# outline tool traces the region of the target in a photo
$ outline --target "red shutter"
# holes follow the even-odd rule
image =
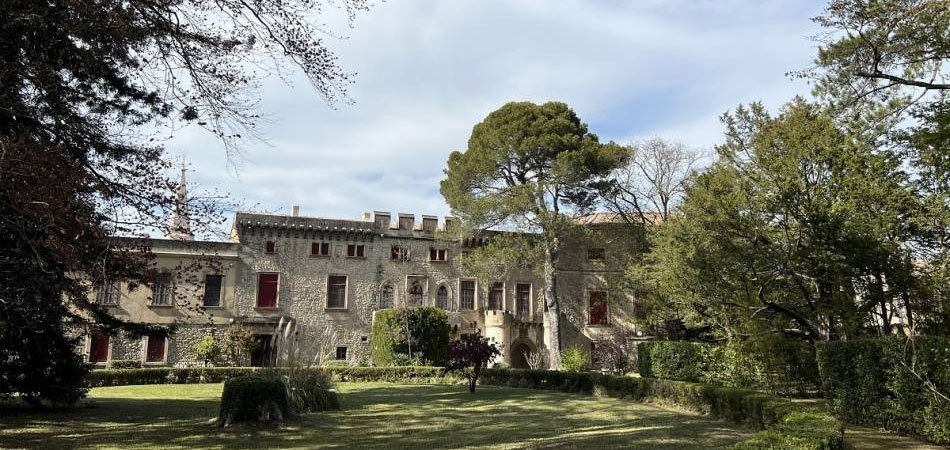
[[[602,291],[590,291],[589,318],[589,324],[594,325],[607,325],[607,317],[608,311],[607,304],[606,293]]]
[[[90,337],[90,341],[89,362],[95,363],[100,362],[105,362],[108,360],[109,340],[109,336],[103,333],[95,332]]]
[[[278,274],[274,273],[261,273],[259,276],[258,284],[257,307],[264,308],[273,308],[277,306],[278,282]]]
[[[165,357],[165,345],[166,337],[163,335],[149,335],[147,341],[146,362],[163,362]]]

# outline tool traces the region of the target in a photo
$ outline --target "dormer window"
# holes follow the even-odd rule
[[[311,256],[330,256],[330,242],[312,242],[311,245]]]
[[[391,249],[391,260],[404,261],[408,261],[410,258],[409,248],[399,245],[393,245]]]
[[[264,247],[264,252],[267,254],[273,254],[277,253],[277,249],[276,242],[274,241],[266,241]]]
[[[430,261],[447,261],[447,250],[445,249],[430,248]]]
[[[347,257],[352,257],[361,258],[365,257],[365,245],[361,244],[347,244]]]
[[[587,254],[587,259],[593,261],[601,261],[605,259],[605,248],[589,248]]]

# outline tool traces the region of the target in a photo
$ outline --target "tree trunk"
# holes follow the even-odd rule
[[[545,256],[543,268],[544,288],[544,303],[546,307],[545,314],[548,320],[545,328],[548,344],[549,368],[553,370],[560,369],[561,347],[560,314],[559,301],[557,295],[555,262],[556,263],[559,251],[558,242],[545,244]]]

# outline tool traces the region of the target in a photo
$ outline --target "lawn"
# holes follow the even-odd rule
[[[222,384],[125,386],[92,389],[87,407],[64,411],[37,412],[7,407],[0,409],[0,447],[11,448],[411,448],[627,448],[654,449],[707,448],[732,444],[752,434],[749,430],[712,418],[638,403],[545,391],[483,386],[473,395],[461,386],[407,385],[376,383],[342,383],[338,386],[344,410],[304,415],[278,428],[244,427],[220,429],[206,423],[217,414]]]

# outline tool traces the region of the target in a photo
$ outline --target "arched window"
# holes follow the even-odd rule
[[[423,304],[424,290],[422,286],[418,281],[414,281],[410,287],[408,294],[409,298],[409,306],[422,306]]]
[[[395,291],[392,285],[387,282],[383,287],[381,291],[380,299],[379,304],[379,309],[385,309],[392,308],[395,302]]]
[[[446,310],[452,310],[450,303],[448,291],[447,286],[443,285],[438,288],[436,295],[436,307]]]

